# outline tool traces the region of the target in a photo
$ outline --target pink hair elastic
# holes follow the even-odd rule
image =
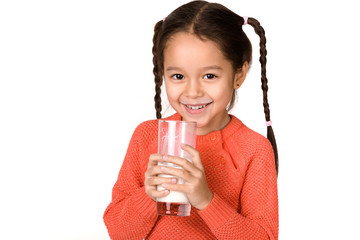
[[[248,23],[248,18],[249,17],[245,16],[243,17],[244,21],[243,25],[247,25]]]
[[[166,19],[166,17],[161,20],[165,21]]]
[[[272,121],[271,120],[266,122],[266,126],[269,126],[267,127],[272,126]]]

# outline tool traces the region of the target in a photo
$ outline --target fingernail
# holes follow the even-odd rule
[[[173,183],[176,183],[177,181],[177,179],[171,179],[172,184]]]
[[[165,188],[166,186],[166,184],[161,184],[161,186]]]

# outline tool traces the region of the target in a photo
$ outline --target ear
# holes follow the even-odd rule
[[[247,61],[245,61],[242,67],[236,70],[238,71],[235,72],[234,81],[234,86],[233,86],[235,90],[239,89],[240,87],[243,83],[246,77],[249,67],[249,65]]]

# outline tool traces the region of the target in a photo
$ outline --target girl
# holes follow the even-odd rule
[[[254,18],[241,17],[219,4],[202,1],[193,1],[178,8],[163,20],[156,23],[153,41],[153,58],[156,89],[155,104],[157,118],[161,119],[161,86],[164,81],[169,104],[176,110],[175,114],[166,119],[173,120],[197,121],[196,149],[186,145],[181,147],[192,155],[193,163],[181,158],[157,154],[157,140],[158,124],[157,120],[147,121],[139,125],[134,132],[116,183],[113,189],[112,199],[103,216],[111,239],[274,239],[278,239],[277,155],[276,144],[271,126],[269,106],[267,102],[266,55],[264,30]],[[262,87],[264,95],[264,106],[268,129],[268,140],[248,128],[238,119],[227,113],[233,106],[237,90],[244,81],[251,62],[252,47],[249,40],[241,28],[248,23],[252,26],[260,37],[260,45],[262,72]],[[160,216],[156,214],[156,198],[168,195],[171,190],[185,192],[192,206],[191,215],[187,217]],[[162,178],[157,176],[164,173],[183,178],[186,184],[176,184],[176,178]],[[157,162],[169,162],[179,165],[184,169],[178,169],[158,166]],[[165,190],[157,191],[156,185],[161,185]]]

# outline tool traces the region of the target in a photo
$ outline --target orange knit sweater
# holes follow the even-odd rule
[[[231,116],[231,121],[223,130],[212,132],[204,136],[197,136],[196,147],[200,154],[208,185],[215,197],[207,207],[200,211],[194,208],[191,209],[191,216],[187,217],[157,216],[156,211],[156,204],[144,191],[144,177],[150,154],[157,152],[157,140],[158,120],[145,121],[137,127],[132,137],[116,183],[113,188],[111,201],[104,214],[104,221],[112,240],[129,239],[179,239],[183,240],[188,239],[249,239],[253,240],[268,239],[274,240],[278,238],[278,207],[277,184],[273,152],[270,142],[263,136],[249,129],[236,116]],[[180,115],[176,114],[167,119],[174,120],[181,120]]]

